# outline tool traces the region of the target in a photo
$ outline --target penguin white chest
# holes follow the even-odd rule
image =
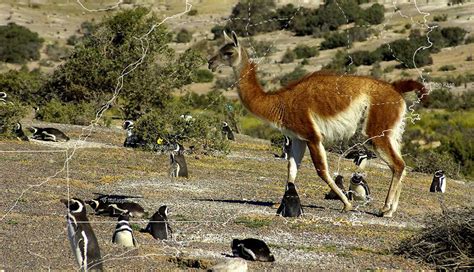
[[[72,222],[68,222],[68,227],[67,225],[68,233],[68,237],[70,242],[71,248],[78,264],[81,266],[83,262],[83,256],[84,252],[83,251],[84,249],[80,247],[79,243],[79,239],[77,239],[76,235],[75,235],[78,230],[75,229],[73,224]]]
[[[117,244],[124,245],[122,246],[129,247],[134,247],[134,243],[132,233],[131,233],[127,231],[121,231],[117,233],[116,232],[115,241],[113,241]]]
[[[359,185],[355,185],[351,184],[349,189],[353,192],[353,196],[354,200],[359,201],[365,201],[366,199],[366,192],[363,186]]]

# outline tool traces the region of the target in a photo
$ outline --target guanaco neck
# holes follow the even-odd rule
[[[282,125],[284,112],[284,105],[283,101],[277,93],[269,94],[265,92],[258,81],[256,73],[257,67],[255,63],[251,62],[245,48],[241,47],[241,60],[238,66],[233,68],[238,81],[238,95],[244,106],[251,112],[258,117],[280,126]]]

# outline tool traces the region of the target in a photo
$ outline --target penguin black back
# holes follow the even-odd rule
[[[167,206],[161,206],[158,211],[154,213],[145,229],[141,229],[140,232],[149,233],[153,236],[154,239],[158,239],[163,240],[167,239],[172,238],[172,231],[167,218],[168,214],[168,210]]]
[[[243,258],[244,259],[253,261],[270,262],[274,262],[275,260],[274,256],[271,253],[269,248],[265,242],[261,240],[252,238],[248,238],[242,240],[234,239],[231,244],[232,251],[234,256]]]
[[[115,229],[114,234],[113,232],[112,242],[118,244],[128,247],[133,247],[137,246],[137,244],[135,238],[133,234],[133,231],[130,225],[129,220],[130,217],[128,213],[122,213],[118,218],[118,222]]]
[[[18,140],[25,141],[29,141],[28,137],[25,134],[22,128],[22,127],[21,123],[16,123],[13,131],[16,136]]]
[[[77,198],[73,198],[69,200],[65,199],[61,199],[61,202],[66,205],[68,212],[67,219],[68,233],[68,237],[70,241],[72,250],[80,267],[83,271],[94,270],[103,270],[100,250],[97,239],[93,230],[89,223],[86,213],[85,203],[81,200]]]
[[[435,172],[430,188],[430,192],[439,192],[444,193],[446,188],[446,178],[443,170],[439,170]]]
[[[48,141],[61,142],[69,141],[70,139],[67,135],[58,129],[49,127],[44,128],[36,127],[31,127],[30,130],[33,133],[32,138],[38,140]]]
[[[289,182],[286,187],[286,190],[279,208],[278,207],[277,214],[283,215],[281,216],[286,217],[297,217],[303,214],[303,212],[300,201],[299,196],[296,190],[296,185],[295,187],[294,183]]]
[[[228,122],[223,122],[222,131],[223,136],[229,140],[235,141],[235,137],[232,130],[228,124],[226,123]]]

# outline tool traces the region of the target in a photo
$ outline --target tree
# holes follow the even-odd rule
[[[308,58],[310,58],[318,55],[318,53],[319,53],[317,48],[313,46],[311,47],[307,45],[298,45],[298,46],[294,48],[294,52],[297,59]]]
[[[166,29],[164,25],[157,26],[151,30],[158,20],[154,13],[149,16],[150,10],[141,7],[131,10],[125,10],[117,13],[90,27],[92,34],[83,37],[82,42],[77,44],[70,56],[62,65],[58,67],[45,85],[41,88],[40,92],[46,101],[56,98],[60,101],[77,103],[84,102],[104,103],[111,98],[119,81],[119,77],[123,72],[127,72],[120,93],[120,101],[125,118],[136,119],[154,107],[165,107],[171,99],[171,91],[191,82],[195,77],[194,70],[203,63],[202,58],[193,50],[188,50],[176,58],[173,50],[167,45],[173,37]],[[125,67],[139,61],[139,65]],[[149,32],[147,36],[141,39],[137,38]]]
[[[274,10],[276,6],[274,0],[241,0],[232,10],[230,17],[230,19],[226,25],[226,29],[231,29],[241,36],[252,36],[258,33],[270,32],[279,29],[279,23],[275,20],[270,19],[277,16],[273,10]]]
[[[38,33],[30,31],[28,28],[10,22],[7,26],[0,26],[0,61],[15,63],[24,63],[31,60],[38,60],[40,57],[40,50],[44,40],[39,37]]]
[[[179,43],[187,43],[191,41],[192,39],[192,35],[189,31],[185,29],[181,29],[176,36],[176,41]]]

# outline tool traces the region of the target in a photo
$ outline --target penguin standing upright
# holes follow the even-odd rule
[[[349,200],[364,201],[370,200],[370,191],[369,187],[362,174],[356,173],[354,173],[351,178],[350,183],[348,195]]]
[[[129,217],[128,213],[122,213],[118,218],[118,222],[116,226],[115,230],[113,234],[112,241],[113,243],[122,245],[126,247],[136,247],[137,243],[133,234],[133,231],[130,225],[129,221],[130,215]]]
[[[85,205],[83,201],[77,198],[73,198],[69,200],[65,199],[61,199],[61,202],[66,205],[68,210],[67,221],[68,236],[72,249],[74,255],[82,271],[96,270],[103,271],[101,255],[97,239],[88,221]]]
[[[235,141],[235,138],[232,130],[228,124],[227,122],[223,122],[222,128],[222,132],[223,136],[229,140]]]
[[[287,136],[284,136],[284,141],[282,145],[282,154],[280,155],[275,154],[274,153],[275,157],[280,158],[287,160],[289,159],[289,157],[291,149],[291,138]]]
[[[345,158],[352,159],[356,166],[360,168],[360,169],[364,169],[366,165],[368,160],[373,159],[377,157],[375,153],[368,149],[364,146],[361,147],[363,148],[358,148],[349,152],[345,157]]]
[[[188,170],[186,161],[184,155],[184,147],[180,144],[176,144],[175,149],[170,152],[170,176],[171,178],[178,177],[183,177],[188,178]]]
[[[70,138],[64,133],[58,129],[49,127],[44,128],[36,127],[31,127],[30,130],[33,133],[32,138],[36,140],[50,141],[57,142],[65,142],[70,140]]]
[[[283,215],[281,216],[285,217],[297,217],[303,214],[303,212],[298,194],[296,190],[296,187],[294,183],[289,182],[286,186],[286,190],[279,208],[278,207],[277,214]]]
[[[430,188],[430,192],[438,192],[445,193],[446,187],[446,178],[443,170],[439,170],[435,172]]]
[[[134,122],[130,120],[126,120],[122,125],[123,129],[127,131],[127,136],[124,142],[124,147],[128,147],[135,148],[141,147],[145,145],[145,143],[134,131]]]
[[[342,193],[347,196],[347,193],[344,187],[344,179],[342,175],[337,174],[335,178],[335,182],[339,189],[341,189]],[[331,191],[326,194],[325,195],[325,199],[334,200],[340,200],[340,199],[336,192],[331,189]]]
[[[27,137],[22,129],[22,125],[20,123],[16,123],[13,131],[16,136],[18,140],[23,141],[29,141],[28,137]]]
[[[154,213],[145,229],[141,229],[140,232],[149,233],[153,236],[154,239],[158,239],[163,240],[167,239],[172,238],[172,231],[168,221],[168,210],[167,206],[161,206],[158,211]]]
[[[244,259],[253,261],[270,262],[274,262],[275,260],[274,256],[271,253],[269,248],[265,242],[261,240],[252,238],[248,238],[243,240],[234,239],[231,244],[232,251],[234,256],[243,258]]]

